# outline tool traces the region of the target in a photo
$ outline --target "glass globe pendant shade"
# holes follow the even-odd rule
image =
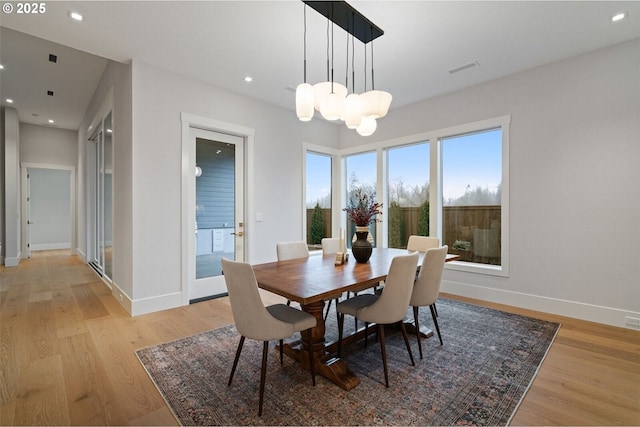
[[[377,124],[376,119],[369,117],[362,117],[360,125],[356,129],[357,133],[363,136],[369,136],[373,134],[377,128]]]
[[[392,96],[389,92],[377,90],[372,90],[361,94],[362,104],[362,113],[363,117],[380,118],[385,116],[389,109],[392,100]]]
[[[345,95],[340,94],[334,92],[329,94],[321,101],[320,108],[320,112],[326,120],[336,120],[340,119],[343,114],[345,106]]]
[[[362,116],[361,111],[362,104],[361,103],[360,95],[353,93],[355,94],[350,94],[346,97],[343,118],[348,129],[356,129],[360,124]]]
[[[313,85],[314,95],[314,108],[318,111],[320,111],[322,101],[332,92],[332,82],[328,81]],[[337,82],[333,82],[333,92],[342,96],[342,98],[346,98],[348,92],[347,88],[343,85]]]
[[[296,113],[300,121],[310,121],[314,114],[314,91],[313,86],[307,83],[302,83],[297,86],[296,91]]]

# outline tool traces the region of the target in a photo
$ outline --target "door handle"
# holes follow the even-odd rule
[[[234,235],[235,235],[239,237],[240,237],[244,236],[244,232],[242,231],[238,231],[240,232],[234,232],[229,234]]]

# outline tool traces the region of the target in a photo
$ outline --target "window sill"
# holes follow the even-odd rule
[[[453,261],[445,264],[445,269],[450,270],[466,272],[478,274],[490,275],[494,276],[507,277],[509,276],[508,271],[505,265],[492,265],[477,263],[462,261]]]

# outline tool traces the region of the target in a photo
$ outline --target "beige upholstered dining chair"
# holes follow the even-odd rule
[[[323,254],[335,254],[340,251],[340,238],[322,238],[321,243]]]
[[[322,250],[324,255],[335,254],[340,251],[340,238],[323,238],[321,241]],[[325,322],[330,311],[331,305],[332,300],[329,300],[324,314],[324,318]],[[339,298],[334,299],[337,305]]]
[[[414,283],[419,255],[416,251],[411,254],[394,257],[388,272],[386,284],[380,295],[372,294],[361,294],[337,304],[337,310],[339,314],[339,328],[338,357],[341,353],[344,319],[344,315],[348,314],[366,322],[367,327],[369,323],[377,323],[385,378],[385,386],[389,387],[384,330],[384,325],[399,323],[412,364],[415,364],[403,319],[407,311]]]
[[[282,261],[291,259],[306,258],[309,256],[309,252],[308,247],[306,242],[302,241],[293,241],[291,242],[279,242],[276,244],[277,256],[278,261]]]
[[[296,332],[306,331],[311,342],[311,328],[315,327],[317,323],[316,318],[310,314],[282,304],[277,304],[265,307],[262,302],[254,272],[250,264],[241,262],[235,262],[222,257],[222,266],[236,328],[241,335],[228,383],[230,387],[237,366],[245,338],[263,341],[262,363],[259,393],[259,407],[258,416],[262,415],[263,401],[269,341],[274,340],[279,340],[280,348],[280,363],[283,364],[283,339],[291,336]],[[315,387],[315,367],[313,354],[309,348],[309,355],[312,378],[312,383]]]
[[[426,252],[427,249],[436,248],[440,246],[438,237],[430,237],[426,236],[410,235],[408,241],[407,246],[407,250],[412,251]]]
[[[439,238],[435,237],[424,236],[414,235],[410,235],[408,241],[407,246],[407,250],[412,251],[426,252],[427,249],[436,248],[440,247]],[[434,302],[433,309],[437,315],[437,308]]]
[[[290,242],[280,242],[276,243],[277,257],[278,261],[283,261],[292,259],[309,258],[309,252],[307,243],[303,241],[292,241]],[[286,305],[290,305],[292,301],[288,300],[287,301]]]
[[[413,288],[410,304],[413,308],[414,321],[421,360],[423,357],[419,320],[419,307],[424,306],[429,306],[441,346],[443,343],[437,319],[437,314],[435,310],[435,303],[438,297],[444,265],[448,249],[448,245],[438,248],[428,249],[425,254],[422,264]]]

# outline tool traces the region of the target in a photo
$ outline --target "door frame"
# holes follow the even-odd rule
[[[196,156],[195,141],[190,140],[189,129],[195,128],[234,135],[244,139],[244,220],[244,259],[248,261],[248,256],[253,228],[251,222],[246,219],[253,217],[252,204],[253,196],[252,192],[253,184],[253,156],[255,129],[244,126],[182,112],[181,117],[182,128],[181,203],[181,285],[182,305],[189,305],[189,288],[195,280],[195,258],[196,254],[195,241],[195,195],[194,174],[196,163]]]
[[[76,207],[76,180],[75,178],[76,168],[72,166],[68,166],[25,162],[21,162],[21,221],[22,259],[30,258],[29,237],[29,233],[27,221],[29,220],[27,213],[28,208],[27,195],[27,179],[28,169],[43,169],[62,170],[70,172],[70,198],[71,220],[71,234],[70,238],[71,246],[70,250],[72,254],[77,254]]]

